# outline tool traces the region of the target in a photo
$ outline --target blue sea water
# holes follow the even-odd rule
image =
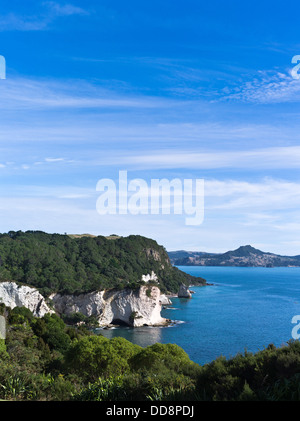
[[[203,287],[190,287],[195,293],[191,299],[172,298],[172,307],[162,311],[162,316],[176,321],[175,325],[168,327],[117,328],[98,331],[109,338],[116,336],[121,336],[132,342],[144,347],[157,342],[164,343],[175,343],[184,349],[192,360],[200,364],[206,364],[222,354],[228,358],[246,350],[250,352],[257,352],[272,343],[277,346],[283,345],[292,338],[292,330],[295,325],[291,323],[293,316],[300,315],[300,268],[250,268],[228,267],[185,267],[181,266],[180,269],[192,275],[204,277],[211,285]]]

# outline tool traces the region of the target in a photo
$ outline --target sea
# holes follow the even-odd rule
[[[142,327],[138,328],[122,327],[117,327],[107,330],[98,328],[97,332],[109,338],[120,336],[143,347],[157,343],[173,343],[183,348],[192,361],[202,365],[210,362],[221,355],[230,358],[245,351],[255,353],[271,344],[278,346],[284,345],[295,337],[297,330],[297,315],[299,315],[299,334],[300,332],[300,268],[285,267],[275,268],[247,267],[215,267],[177,266],[181,270],[195,276],[200,276],[204,278],[211,284],[203,287],[197,286],[190,287],[194,292],[191,299],[171,298],[172,305],[162,310],[162,316],[172,320],[172,324],[167,327]]]

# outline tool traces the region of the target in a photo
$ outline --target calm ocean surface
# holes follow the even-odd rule
[[[201,276],[214,285],[203,287],[190,287],[195,293],[191,299],[172,298],[172,308],[162,310],[162,316],[177,321],[174,326],[161,328],[152,327],[130,328],[124,327],[98,331],[107,337],[121,336],[143,347],[157,342],[164,343],[174,343],[182,347],[193,361],[202,364],[209,362],[221,355],[229,357],[245,350],[256,352],[272,343],[277,346],[285,343],[292,338],[291,331],[294,326],[291,322],[293,316],[300,314],[300,268],[249,268],[227,267],[179,267],[179,269],[196,276]]]

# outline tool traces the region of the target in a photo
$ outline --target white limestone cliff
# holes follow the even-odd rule
[[[40,294],[38,290],[34,288],[28,286],[22,285],[21,286],[14,282],[0,282],[0,303],[4,304],[12,309],[15,307],[21,307],[23,306],[31,310],[35,317],[42,317],[48,313],[54,313],[47,304],[44,297]]]
[[[150,281],[154,281],[158,283],[158,278],[154,271],[152,271],[151,274],[143,275],[142,276],[142,281],[146,282],[146,283]]]
[[[164,294],[161,294],[160,297],[160,303],[163,305],[172,305],[172,301]]]
[[[78,295],[66,295],[56,294],[51,296],[52,301],[55,309],[58,313],[70,314],[79,312],[87,316],[96,316],[100,326],[105,326],[115,323],[115,324],[122,323],[135,327],[147,325],[165,325],[168,321],[161,317],[161,296],[159,288],[154,286],[142,286],[135,290],[128,289],[118,290],[97,291]]]
[[[44,297],[34,288],[25,285],[20,286],[14,282],[0,282],[0,302],[11,308],[23,306],[30,309],[36,317],[42,317],[47,313],[53,313],[64,314],[81,313],[87,316],[95,316],[98,320],[99,326],[106,326],[113,323],[123,323],[133,327],[148,325],[152,326],[168,324],[168,320],[161,317],[162,302],[165,302],[165,296],[160,294],[159,288],[154,286],[142,286],[135,290],[127,288],[122,290],[115,289],[103,291],[98,291],[76,295],[70,295],[52,294],[49,298],[52,302],[53,310],[48,306]]]

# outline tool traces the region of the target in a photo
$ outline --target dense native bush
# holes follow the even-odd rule
[[[100,335],[96,336],[87,337],[75,342],[70,348],[66,356],[66,362],[70,370],[79,373],[87,379],[94,380],[102,376],[105,378],[123,374],[130,370],[129,359],[139,351],[140,347],[131,343],[123,338],[115,338],[110,340]]]
[[[142,276],[154,271],[159,279],[159,287],[164,291],[177,292],[181,283],[201,283],[206,282],[201,278],[196,278],[181,271],[171,265],[166,250],[153,240],[140,236],[119,237],[114,239],[108,239],[102,236],[72,236],[56,234],[49,234],[39,231],[11,231],[6,234],[0,234],[0,281],[7,281],[14,280],[38,288],[44,296],[49,296],[51,292],[72,293],[79,293],[108,288],[124,288],[128,286],[135,288],[143,284]]]
[[[33,316],[29,310],[22,308],[9,309],[2,305],[0,309],[5,316],[7,324],[6,340],[0,340],[0,399],[11,400],[103,400],[111,401],[124,400],[171,400],[188,401],[199,400],[208,401],[219,400],[238,401],[255,400],[268,401],[300,399],[300,341],[291,341],[286,345],[278,348],[271,344],[265,349],[255,354],[246,352],[229,359],[220,357],[208,364],[201,366],[191,361],[186,353],[175,344],[156,344],[143,348],[133,344],[122,338],[107,339],[88,330],[84,326],[74,327],[67,326],[57,315],[47,315],[39,319]]]

